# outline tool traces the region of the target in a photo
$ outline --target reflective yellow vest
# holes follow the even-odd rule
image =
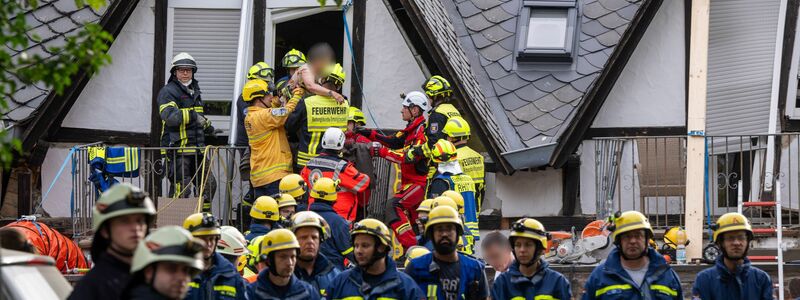
[[[447,117],[447,119],[441,126],[443,127],[450,118],[458,116],[461,116],[460,112],[452,104],[446,103],[442,103],[437,106],[434,110],[434,112],[439,113]],[[428,180],[432,179],[436,173],[437,167],[435,163],[430,163],[428,174],[427,173]],[[426,128],[430,127],[429,126],[429,121],[426,121]],[[437,141],[433,141],[434,143]]]
[[[462,146],[457,148],[457,155],[459,164],[464,174],[469,175],[469,176],[475,184],[475,194],[477,209],[480,210],[481,208],[485,185],[484,180],[485,172],[484,157],[474,150],[467,146]]]
[[[297,160],[298,165],[305,166],[309,160],[317,156],[319,148],[324,131],[330,127],[337,127],[345,131],[347,127],[348,104],[346,102],[342,104],[337,103],[334,98],[325,96],[314,95],[307,98],[304,101],[307,117],[307,127],[311,137],[307,149],[299,149]]]

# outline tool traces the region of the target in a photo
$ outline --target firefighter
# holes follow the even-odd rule
[[[221,236],[217,246],[217,252],[219,253],[234,265],[237,265],[239,257],[250,253],[247,247],[247,242],[243,234],[237,229],[231,226],[220,226]]]
[[[648,242],[653,236],[653,231],[646,216],[636,211],[627,211],[622,213],[618,212],[614,215],[612,224],[609,228],[612,232],[612,239],[616,247],[609,254],[606,260],[595,268],[586,282],[583,299],[683,299],[680,281],[677,274],[657,251],[648,246]]]
[[[302,170],[309,160],[317,156],[322,149],[321,144],[323,134],[328,128],[332,127],[345,130],[347,126],[347,116],[348,104],[344,101],[339,101],[332,96],[335,90],[341,88],[345,80],[345,74],[340,64],[335,64],[324,69],[320,76],[323,88],[327,89],[328,93],[321,95],[313,95],[303,99],[297,109],[291,115],[286,124],[287,131],[297,133],[298,144],[297,162],[295,167],[297,171]]]
[[[337,183],[332,179],[325,177],[321,177],[313,183],[309,195],[315,200],[310,206],[310,210],[322,216],[328,223],[331,229],[330,238],[323,241],[319,251],[326,257],[340,270],[344,269],[346,257],[350,262],[354,261],[352,252],[353,252],[348,233],[350,227],[348,222],[338,214],[333,208],[337,200],[338,188]]]
[[[293,197],[297,202],[297,211],[303,211],[308,209],[308,199],[307,190],[308,190],[306,181],[300,175],[296,174],[289,174],[282,178],[279,184],[279,190],[281,194],[287,194]]]
[[[265,235],[261,245],[259,260],[266,263],[266,268],[259,273],[256,281],[248,286],[247,291],[247,295],[249,300],[262,299],[308,299],[313,300],[320,299],[319,295],[309,284],[298,279],[294,274],[295,265],[300,246],[296,238],[292,232],[286,229],[277,229]]]
[[[509,241],[511,245],[515,259],[507,271],[502,274],[494,282],[491,293],[492,299],[511,299],[519,297],[526,299],[572,299],[571,288],[568,280],[560,273],[549,268],[549,264],[543,257],[548,243],[549,235],[542,224],[537,220],[530,218],[522,218],[513,224],[510,233]]]
[[[713,239],[723,254],[717,258],[715,265],[698,273],[692,291],[694,297],[705,300],[724,299],[773,299],[773,287],[770,276],[765,272],[753,266],[747,256],[750,243],[753,239],[753,232],[749,220],[743,215],[739,213],[726,213],[720,217],[712,227],[713,231]]]
[[[308,55],[308,62],[300,66],[289,80],[288,83],[290,87],[299,87],[303,88],[311,94],[330,97],[340,104],[347,100],[341,94],[341,89],[343,85],[339,84],[335,86],[327,86],[323,83],[318,83],[316,79],[326,77],[326,69],[335,64],[335,52],[329,44],[322,42],[313,45],[309,48]],[[342,84],[344,80],[344,76],[342,76]]]
[[[256,237],[265,235],[272,230],[280,227],[279,223],[281,216],[279,212],[278,204],[276,200],[269,196],[262,196],[257,198],[250,212],[250,216],[253,222],[250,227],[250,231],[245,236],[246,241],[251,241]]]
[[[296,213],[297,209],[297,203],[292,195],[282,193],[275,196],[278,200],[278,207],[281,218],[285,220],[290,220],[292,215]]]
[[[456,251],[459,237],[463,235],[463,226],[457,211],[449,206],[441,205],[432,209],[429,215],[429,219],[425,229],[425,234],[429,240],[433,241],[434,249],[432,253],[414,259],[405,270],[417,283],[421,289],[427,291],[428,299],[488,299],[489,293],[483,263],[476,259]]]
[[[416,245],[416,240],[411,224],[416,224],[417,213],[416,209],[425,198],[425,190],[427,183],[427,163],[422,157],[418,157],[414,160],[406,160],[402,151],[407,148],[425,143],[424,131],[425,113],[429,109],[429,104],[424,94],[415,90],[407,94],[403,99],[401,112],[403,120],[407,122],[406,127],[392,136],[386,136],[379,134],[374,130],[362,128],[358,130],[359,133],[379,143],[373,143],[373,156],[379,156],[394,163],[400,164],[401,172],[400,176],[402,188],[391,200],[391,205],[387,207],[387,222],[404,248]]]
[[[178,54],[173,58],[170,71],[171,75],[167,83],[159,92],[157,99],[159,106],[159,113],[163,124],[161,142],[161,147],[179,148],[175,150],[162,150],[162,155],[166,155],[167,163],[166,169],[167,177],[170,182],[169,195],[175,198],[185,198],[191,195],[190,186],[201,187],[201,176],[195,176],[203,162],[197,160],[202,157],[202,150],[198,150],[205,146],[205,133],[213,134],[214,129],[204,114],[203,104],[199,85],[194,75],[197,70],[196,61],[187,53],[183,52]],[[214,176],[209,172],[202,170],[207,176],[205,188],[209,190],[203,193],[203,211],[211,211],[211,200],[216,189],[216,182]]]
[[[198,238],[204,242],[205,246],[202,252],[204,263],[204,268],[199,275],[195,277],[189,285],[190,289],[185,299],[245,299],[245,281],[237,271],[235,266],[227,260],[220,254],[215,251],[221,235],[219,222],[214,216],[209,213],[196,213],[189,216],[184,220],[183,228],[189,231],[193,236]]]
[[[280,78],[276,83],[276,87],[279,87],[277,91],[281,91],[280,86],[284,86],[288,88],[288,81],[294,74],[298,69],[306,63],[306,58],[303,52],[296,49],[292,49],[283,56],[281,61],[282,65],[287,71],[287,75]]]
[[[341,150],[343,149],[345,141],[345,135],[341,129],[332,127],[327,129],[322,137],[321,145],[323,150],[318,156],[309,160],[301,172],[301,175],[306,182],[314,182],[321,177],[326,177],[338,182],[338,186],[339,190],[336,202],[333,207],[338,214],[347,220],[352,222],[356,216],[356,195],[367,190],[370,182],[370,177],[365,174],[359,172],[351,162],[341,158]],[[309,201],[313,201],[312,197]]]
[[[250,104],[245,121],[245,128],[247,132],[251,151],[250,163],[251,167],[250,181],[255,190],[254,194],[255,198],[277,194],[279,190],[279,183],[282,178],[291,173],[291,165],[292,157],[284,125],[288,117],[296,108],[303,91],[299,89],[293,90],[293,97],[286,102],[285,106],[280,107],[280,102],[270,94],[268,83],[262,80],[256,79],[247,82],[243,88],[243,99]]]
[[[358,108],[351,105],[348,109],[348,121],[346,135],[346,144],[361,143],[371,143],[370,139],[358,133],[356,130],[366,125],[366,120],[363,112]]]
[[[406,260],[404,266],[404,268],[408,268],[410,264],[411,260],[415,259],[416,258],[430,253],[430,250],[422,246],[413,246],[408,249],[408,250],[406,254]]]
[[[261,243],[266,235],[262,235],[255,238],[248,244],[247,248],[250,252],[250,254],[246,255],[243,267],[240,272],[247,283],[247,284],[255,282],[260,271],[266,268],[265,262],[260,261],[259,259],[261,248]]]
[[[428,189],[428,197],[433,198],[443,195],[448,196],[459,203],[459,213],[464,216],[465,224],[470,235],[466,235],[467,239],[465,243],[467,253],[472,255],[475,241],[479,240],[478,228],[477,211],[475,200],[475,185],[471,178],[462,172],[457,156],[457,151],[454,145],[449,141],[442,139],[435,144],[431,151],[431,160],[438,165],[436,174],[430,182]]]
[[[451,197],[441,196],[434,198],[430,205],[431,209],[444,205],[452,208],[458,211],[463,211],[463,198],[461,198],[459,194],[452,191],[447,191],[443,194],[446,195],[452,193]],[[470,254],[474,252],[474,244],[469,242],[474,239],[474,236],[470,230],[465,224],[463,215],[460,215],[463,229],[463,234],[459,239],[459,251],[466,254]],[[424,246],[430,250],[434,250],[433,243],[424,233],[419,244]],[[454,199],[460,200],[456,202]]]
[[[131,278],[129,271],[133,254],[138,244],[147,234],[150,224],[156,213],[155,207],[151,199],[140,189],[127,183],[119,183],[104,192],[97,201],[93,209],[92,229],[94,234],[90,252],[95,265],[75,286],[69,299],[119,299],[122,288],[126,286]]]
[[[428,215],[431,209],[431,205],[434,199],[426,199],[421,202],[416,211],[418,215],[416,222],[418,235],[417,233],[417,245],[423,245],[427,240],[424,239],[424,231],[425,225],[428,220]]]
[[[186,230],[178,226],[166,226],[156,230],[138,244],[130,271],[133,275],[133,279],[123,293],[122,299],[183,299],[186,295],[192,278],[204,268],[202,256],[202,249],[206,246],[203,242],[195,238]],[[107,299],[118,299],[116,298],[103,298]]]
[[[297,263],[294,273],[297,278],[310,284],[314,290],[318,292],[321,298],[325,299],[328,295],[328,291],[333,280],[340,272],[326,257],[320,254],[320,244],[326,239],[330,229],[327,223],[319,214],[309,211],[304,211],[293,216],[292,221],[293,225],[291,229],[295,235],[299,243],[300,247]]]
[[[412,300],[427,299],[411,277],[398,271],[394,260],[389,257],[392,248],[391,233],[387,227],[378,220],[369,218],[360,221],[354,225],[350,235],[355,248],[357,267],[346,270],[335,278],[329,290],[329,299],[405,299]]]
[[[375,172],[371,155],[371,140],[355,131],[357,128],[361,128],[366,125],[366,120],[362,111],[356,107],[350,106],[348,109],[348,126],[345,135],[345,147],[342,152],[344,158],[353,163],[358,171],[365,174],[370,174],[372,182],[374,182],[374,176]],[[356,193],[356,202],[357,204],[355,220],[360,220],[366,217],[366,208],[370,200],[372,187],[370,187],[363,192]]]
[[[484,157],[476,151],[469,147],[467,144],[471,134],[471,130],[467,121],[460,116],[456,116],[449,119],[441,131],[446,135],[448,140],[456,146],[459,165],[464,173],[470,176],[475,184],[476,207],[479,212],[482,204],[483,196],[485,192],[485,174]]]

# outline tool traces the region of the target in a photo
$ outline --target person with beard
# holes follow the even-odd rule
[[[237,271],[236,267],[223,256],[215,251],[221,236],[221,232],[219,222],[214,216],[209,213],[196,213],[187,217],[183,224],[183,228],[189,231],[193,236],[198,238],[204,242],[205,246],[203,250],[204,268],[200,274],[194,278],[189,285],[190,289],[185,299],[245,299],[245,283],[243,278]]]
[[[155,207],[151,199],[140,189],[127,183],[120,183],[113,186],[101,195],[97,201],[93,210],[93,225],[94,237],[91,248],[91,255],[94,261],[94,266],[75,286],[68,299],[119,299],[122,288],[126,286],[131,278],[130,271],[132,259],[137,246],[146,235],[153,217],[156,213]]]
[[[206,245],[200,240],[195,238],[186,230],[178,226],[168,226],[159,228],[139,243],[134,254],[132,266],[130,271],[133,275],[133,279],[123,293],[123,299],[181,299],[187,294],[191,278],[200,272],[203,268],[202,250]]]
[[[749,220],[743,215],[739,213],[726,213],[719,218],[716,223],[712,225],[714,242],[718,245],[722,252],[721,256],[717,258],[715,265],[698,273],[692,291],[694,297],[705,300],[758,299],[774,299],[771,278],[766,272],[752,266],[747,256],[749,245],[753,238],[753,232]]]
[[[297,266],[294,271],[295,276],[301,280],[310,284],[319,294],[323,299],[327,297],[327,292],[332,281],[341,272],[326,258],[319,254],[320,246],[321,242],[325,240],[330,229],[326,221],[317,213],[310,211],[305,211],[295,214],[292,218],[292,230],[296,237],[300,245]]]
[[[509,266],[508,270],[500,275],[494,282],[491,293],[493,299],[513,299],[517,298],[532,299],[572,299],[571,288],[568,280],[560,273],[550,269],[546,260],[542,258],[550,235],[545,230],[544,226],[537,220],[530,218],[524,218],[515,222],[512,226],[509,239],[516,260]]]
[[[303,178],[298,174],[290,174],[283,177],[279,183],[279,190],[281,194],[287,194],[291,196],[295,199],[297,203],[296,207],[296,211],[303,211],[308,210],[308,203],[307,184]]]
[[[421,289],[427,291],[427,297],[431,299],[453,300],[462,299],[488,299],[489,293],[483,263],[472,257],[456,251],[458,238],[463,235],[463,225],[458,212],[450,206],[441,205],[433,208],[429,215],[429,220],[425,229],[425,235],[433,242],[434,252],[421,256],[411,261],[405,272],[413,278]]]
[[[614,215],[612,223],[609,228],[612,232],[612,239],[616,247],[609,254],[606,261],[595,268],[586,282],[583,300],[594,299],[683,299],[683,295],[680,280],[677,274],[667,263],[663,256],[654,249],[648,246],[648,241],[654,236],[649,220],[642,213],[635,211],[627,211],[622,213],[618,212]]]
[[[355,223],[350,234],[354,250],[357,267],[346,270],[337,276],[329,286],[328,299],[404,299],[413,300],[426,299],[423,293],[415,283],[411,277],[398,271],[395,262],[389,255],[392,248],[391,233],[386,225],[379,220],[368,218]]]
[[[309,284],[300,280],[293,274],[295,267],[300,246],[294,234],[289,229],[276,229],[264,236],[261,246],[259,261],[265,262],[266,268],[260,271],[256,281],[247,287],[247,299],[253,300],[260,299],[302,299],[315,300],[320,299],[318,292]]]

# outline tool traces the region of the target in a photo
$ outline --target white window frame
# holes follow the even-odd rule
[[[578,24],[577,3],[573,0],[532,1],[524,1],[520,17],[518,34],[517,55],[517,60],[521,61],[552,62],[571,62],[576,45]],[[527,48],[528,28],[530,22],[531,12],[536,9],[555,10],[563,9],[567,11],[567,24],[565,40],[565,46],[562,48]]]

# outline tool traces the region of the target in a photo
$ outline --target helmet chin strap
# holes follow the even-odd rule
[[[113,242],[109,245],[108,249],[111,253],[112,252],[117,255],[127,258],[133,257],[133,251],[126,251],[118,249],[115,246]]]
[[[749,244],[750,240],[748,238],[747,246],[746,244],[745,250],[742,256],[738,258],[731,257],[727,252],[723,246],[722,243],[719,243],[719,249],[720,249],[722,253],[724,258],[731,260],[741,260],[748,256],[747,255],[749,251]]]
[[[381,252],[376,250],[370,258],[368,262],[367,262],[365,266],[361,266],[361,264],[359,264],[359,268],[360,268],[364,271],[368,270],[370,268],[382,258],[386,256],[388,252]]]

